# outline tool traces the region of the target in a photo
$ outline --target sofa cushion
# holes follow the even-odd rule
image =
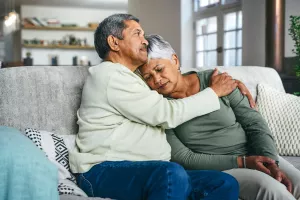
[[[280,155],[287,156],[300,156],[300,97],[280,92],[267,85],[263,84],[258,84],[258,91],[257,106],[259,111],[268,123],[269,127],[273,134],[275,142],[277,146]]]
[[[72,150],[75,146],[75,135],[60,135],[52,133],[45,131],[40,131],[30,128],[26,128],[24,134],[30,139],[31,139],[34,144],[44,152],[47,157],[58,169],[58,176],[59,180],[58,189],[60,195],[65,194],[69,194],[81,196],[87,196],[76,184],[76,180],[74,175],[70,172],[69,161],[69,150]]]
[[[63,134],[76,134],[78,128],[76,122],[77,121],[76,112],[80,105],[81,93],[84,82],[87,75],[87,67],[63,66],[32,66],[30,67],[22,67],[6,68],[0,69],[0,124],[2,125],[14,127],[22,131],[28,127],[34,127],[41,130],[45,130],[56,133]]]
[[[264,83],[270,85],[274,88],[278,90],[283,92],[285,91],[280,77],[278,73],[272,68],[267,67],[249,66],[244,66],[238,67],[232,66],[230,67],[217,67],[220,72],[226,72],[232,76],[235,79],[242,81],[246,86],[249,90],[254,99],[256,100],[257,92],[257,85],[260,83]],[[182,73],[183,72],[194,71],[201,71],[216,68],[214,67],[203,67],[201,68],[181,68]]]
[[[57,173],[57,169],[33,143],[29,139],[16,129],[7,127],[0,126],[0,133],[1,137],[0,142],[0,199],[3,200],[31,200],[35,199],[54,200],[58,200],[57,184],[58,180]]]
[[[82,197],[71,195],[60,195],[60,200],[112,200],[108,198],[92,197]]]

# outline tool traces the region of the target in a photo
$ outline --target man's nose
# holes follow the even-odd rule
[[[148,42],[145,38],[146,37],[143,37],[142,44],[145,44],[143,45],[148,46],[149,43]]]

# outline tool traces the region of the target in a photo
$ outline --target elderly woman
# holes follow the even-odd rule
[[[271,133],[265,121],[262,117],[256,110],[251,108],[246,97],[242,95],[237,88],[230,94],[224,97],[219,98],[221,109],[203,116],[197,117],[180,125],[174,129],[166,131],[168,140],[172,149],[172,160],[182,165],[187,169],[206,169],[221,170],[234,176],[238,181],[240,185],[240,198],[245,199],[259,199],[263,200],[270,199],[287,200],[300,198],[300,174],[298,170],[278,155]],[[168,42],[158,35],[151,35],[146,37],[149,43],[148,50],[148,63],[140,67],[139,70],[143,78],[150,87],[167,98],[176,99],[190,96],[208,87],[210,78],[214,72],[211,70],[200,72],[191,72],[181,75],[179,68],[179,61],[175,52]]]

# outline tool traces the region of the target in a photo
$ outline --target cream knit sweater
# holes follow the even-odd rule
[[[169,128],[173,128],[197,116],[203,115],[219,109],[220,107],[219,100],[217,96],[211,88],[207,88],[202,92],[184,99],[174,100],[168,100],[156,92],[149,89],[142,79],[123,65],[109,62],[103,62],[99,65],[95,66],[89,68],[89,73],[83,89],[81,104],[77,113],[78,119],[79,131],[76,140],[77,148],[70,152],[70,166],[73,173],[82,173],[86,172],[93,166],[104,161],[119,161],[123,160],[138,161],[161,160],[166,161],[170,160],[171,153],[171,149],[166,139],[164,129]]]

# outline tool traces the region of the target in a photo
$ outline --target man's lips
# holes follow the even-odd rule
[[[141,48],[140,51],[147,52],[147,49],[145,48]]]

